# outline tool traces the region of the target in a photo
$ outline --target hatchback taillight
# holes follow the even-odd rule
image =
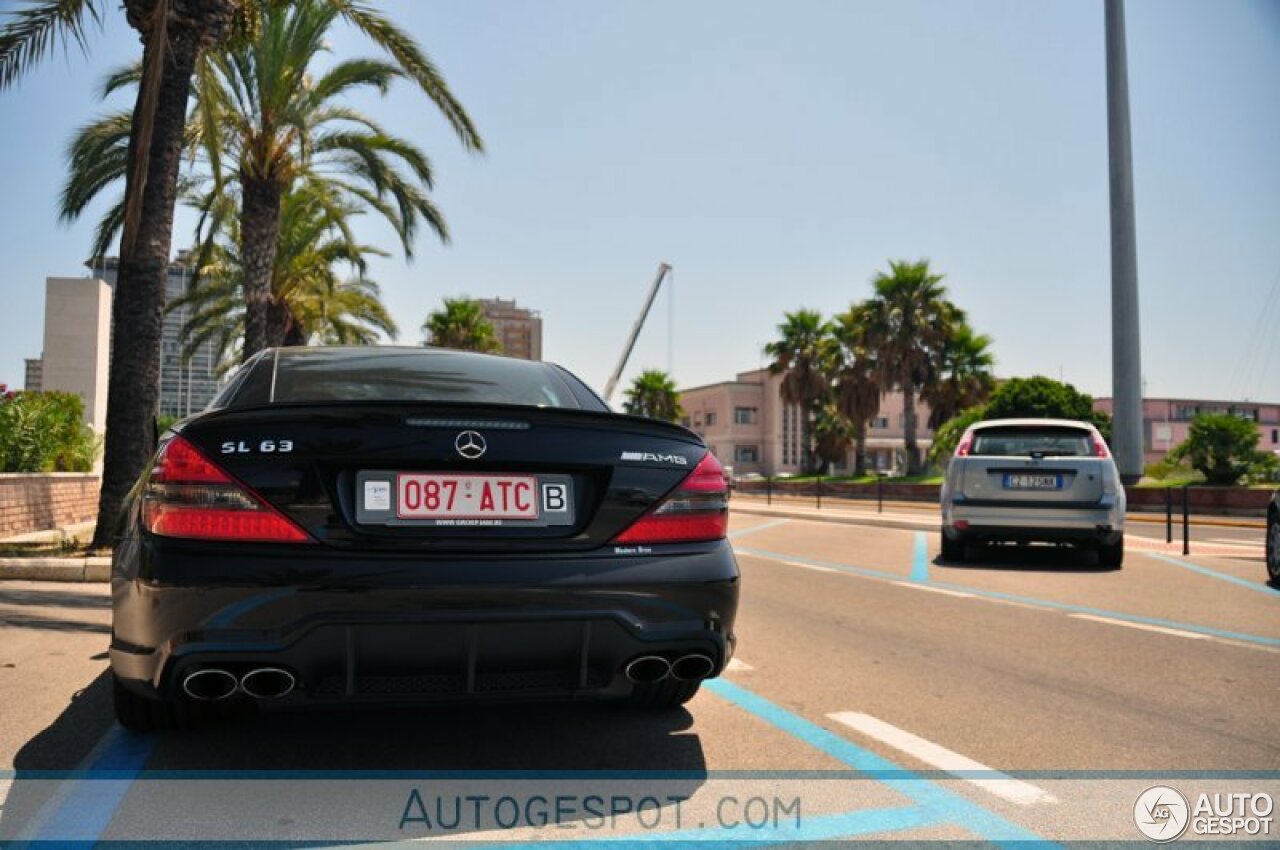
[[[143,523],[151,534],[178,538],[251,542],[309,542],[311,537],[206,458],[189,442],[178,435],[161,448],[149,479],[142,506]]]
[[[972,431],[964,434],[955,451],[955,456],[960,457],[966,457],[970,454],[972,446],[973,438]]]
[[[1110,457],[1110,452],[1104,440],[1097,434],[1091,435],[1092,445],[1095,457],[1102,458],[1106,458]]]
[[[728,519],[728,486],[724,470],[712,453],[708,452],[691,473],[655,508],[644,515],[619,535],[613,542],[620,544],[692,542],[717,540],[726,537]]]

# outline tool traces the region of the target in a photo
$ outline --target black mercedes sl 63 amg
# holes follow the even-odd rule
[[[615,413],[577,377],[553,364],[431,348],[330,347],[269,349],[246,363],[203,413],[182,421],[162,436],[156,456],[130,496],[113,560],[111,657],[116,713],[124,727],[141,730],[185,725],[199,703],[223,701],[287,707],[465,700],[615,698],[658,709],[690,700],[703,679],[718,675],[732,655],[740,575],[726,536],[729,491],[723,469],[698,435],[676,425]]]

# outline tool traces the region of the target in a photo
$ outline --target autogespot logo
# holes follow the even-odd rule
[[[468,430],[459,433],[455,439],[455,450],[463,457],[467,459],[476,459],[482,456],[487,450],[487,445],[483,436],[476,431]]]
[[[1190,814],[1188,802],[1180,792],[1167,786],[1153,786],[1142,793],[1136,800],[1133,813],[1135,824],[1145,837],[1154,842],[1161,843],[1172,841],[1180,837],[1187,829]]]

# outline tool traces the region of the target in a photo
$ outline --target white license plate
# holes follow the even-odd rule
[[[396,476],[396,516],[401,519],[494,519],[537,520],[539,516],[537,479],[533,476],[401,473]]]
[[[1050,490],[1060,489],[1062,485],[1061,475],[1053,474],[1024,474],[1005,474],[1004,479],[1004,488],[1009,489]]]

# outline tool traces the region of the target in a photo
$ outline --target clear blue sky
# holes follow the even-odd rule
[[[490,149],[483,159],[466,156],[423,98],[405,89],[361,105],[432,152],[440,178],[437,196],[456,237],[446,249],[421,236],[417,261],[379,261],[373,270],[407,342],[419,342],[423,316],[446,295],[512,296],[544,313],[546,355],[602,387],[659,260],[675,265],[674,371],[681,385],[711,382],[755,366],[783,311],[805,306],[831,313],[868,294],[870,276],[890,258],[929,256],[976,327],[994,337],[1000,374],[1060,374],[1091,393],[1110,394],[1109,268],[1102,0],[923,2],[830,0],[603,2],[596,0],[434,0],[383,4],[426,46],[478,123]],[[1280,293],[1257,333],[1264,302],[1280,277],[1280,7],[1276,0],[1129,0],[1128,15],[1144,358],[1148,395],[1280,398]],[[91,57],[59,57],[0,98],[2,298],[0,302],[0,383],[22,384],[22,358],[40,353],[44,276],[81,274],[93,221],[61,227],[55,213],[66,142],[75,127],[103,108],[94,91],[104,71],[134,56],[138,44],[115,10]],[[668,365],[668,304],[659,300],[628,371]],[[344,56],[371,52],[357,36],[342,32],[333,47]],[[370,222],[367,237],[390,249],[392,235]],[[191,219],[181,218],[176,237],[188,239]]]

